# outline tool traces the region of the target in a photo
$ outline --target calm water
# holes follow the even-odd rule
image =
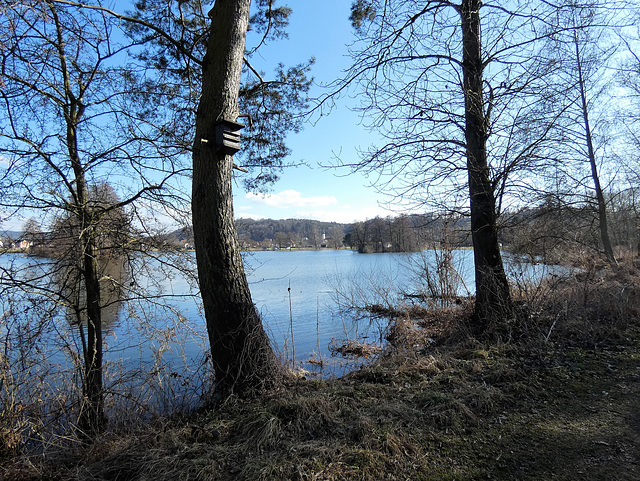
[[[348,308],[354,305],[392,304],[398,300],[400,291],[410,292],[415,290],[416,280],[410,264],[415,254],[392,253],[363,255],[354,251],[262,251],[249,253],[245,259],[253,300],[262,314],[265,327],[271,335],[275,345],[286,359],[291,359],[295,348],[295,360],[300,363],[318,355],[329,356],[329,344],[349,339],[375,343],[379,343],[384,334],[385,322]],[[472,251],[456,251],[456,261],[468,282],[470,282]]]
[[[323,371],[323,375],[340,374],[353,366],[346,361],[331,357],[329,345],[350,339],[380,344],[384,334],[385,322],[349,308],[355,305],[394,304],[400,297],[400,292],[415,292],[420,282],[413,266],[423,255],[427,263],[433,264],[436,255],[431,250],[421,254],[359,254],[353,251],[260,251],[245,254],[245,263],[253,299],[263,318],[265,328],[271,337],[274,347],[285,361],[310,371],[319,369],[308,360],[320,357],[331,362]],[[137,270],[138,280],[154,295],[172,295],[169,299],[140,299],[114,303],[105,321],[105,359],[111,372],[127,372],[134,368],[147,373],[174,373],[177,379],[202,370],[207,345],[206,330],[196,291],[191,290],[186,279],[178,273],[152,267],[146,272]],[[60,354],[47,356],[50,361],[71,363],[70,351],[82,349],[77,340],[77,326],[71,326],[64,313],[54,316],[56,327],[42,331],[49,338],[45,343],[48,351],[60,350]],[[0,307],[4,313],[0,327],[0,343],[13,336],[9,349],[16,349],[21,341],[15,337],[16,327],[8,321],[19,312],[35,313],[47,304],[19,299],[10,305],[3,296]],[[472,250],[462,250],[453,252],[453,263],[460,275],[459,295],[473,293]],[[0,266],[25,267],[32,264],[31,271],[39,271],[42,260],[14,254],[0,255]],[[537,279],[548,271],[545,266],[528,266],[522,275]]]

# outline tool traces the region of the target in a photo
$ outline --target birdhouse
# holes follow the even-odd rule
[[[217,151],[226,155],[233,155],[240,150],[240,144],[241,136],[240,131],[245,125],[229,120],[220,120],[214,125],[215,133],[215,147]]]

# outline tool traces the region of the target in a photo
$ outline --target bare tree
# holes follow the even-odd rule
[[[401,200],[455,212],[467,212],[471,220],[471,232],[474,250],[476,290],[475,316],[478,332],[485,332],[493,326],[502,326],[513,317],[512,303],[498,242],[498,218],[506,203],[525,198],[531,173],[547,161],[539,152],[547,138],[554,120],[540,106],[540,93],[546,71],[536,52],[540,26],[545,24],[552,7],[520,1],[506,5],[502,2],[482,2],[478,0],[406,2],[396,1],[360,0],[353,3],[351,18],[359,37],[353,48],[354,63],[337,90],[359,89],[363,113],[371,128],[381,133],[384,144],[363,152],[359,162],[342,164],[361,171],[378,171],[391,182],[380,185]]]
[[[31,217],[24,224],[22,230],[22,234],[21,239],[27,242],[29,247],[37,246],[41,246],[44,240],[44,236],[39,222],[35,218]]]
[[[564,169],[574,180],[574,188],[587,188],[590,181],[597,207],[599,234],[606,258],[612,268],[617,266],[609,231],[605,188],[602,184],[600,170],[607,160],[607,147],[612,135],[608,130],[611,119],[612,108],[602,108],[606,98],[610,98],[610,84],[613,79],[609,68],[617,48],[612,34],[616,26],[615,17],[623,10],[614,4],[581,3],[571,0],[558,7],[556,24],[560,27],[549,38],[549,60],[556,65],[555,78],[549,85],[555,98],[555,108],[562,111],[562,121],[555,126],[559,131],[559,158],[565,163]],[[589,173],[583,174],[579,166],[586,163]]]
[[[330,228],[329,235],[331,240],[331,244],[334,249],[340,249],[343,245],[343,241],[345,234],[344,227],[337,225],[335,225]]]
[[[638,201],[637,189],[640,184],[640,157],[638,153],[640,146],[640,136],[638,127],[640,120],[640,54],[637,47],[640,36],[640,13],[636,11],[630,18],[630,23],[634,26],[619,34],[624,44],[624,53],[626,58],[618,68],[618,87],[625,91],[625,96],[631,107],[625,110],[623,118],[625,123],[625,134],[628,139],[628,151],[618,157],[624,167],[625,176],[630,186],[629,189],[635,193],[630,197],[634,200],[633,207],[636,213],[637,239],[637,254],[640,258],[640,205]]]
[[[62,2],[16,2],[4,10],[8,20],[3,23],[1,61],[2,74],[0,151],[9,161],[0,178],[0,205],[18,213],[37,214],[43,221],[54,224],[61,219],[73,228],[73,257],[81,281],[85,306],[75,306],[86,314],[86,333],[82,331],[84,368],[82,378],[84,398],[80,414],[80,426],[88,432],[100,430],[104,425],[102,318],[104,302],[100,284],[103,242],[107,224],[114,229],[113,216],[127,208],[145,230],[144,217],[154,206],[180,208],[179,190],[170,190],[171,180],[181,173],[177,157],[182,150],[167,138],[162,117],[149,111],[140,101],[159,101],[164,93],[150,92],[144,88],[144,82],[126,63],[126,51],[132,44],[123,44],[117,23],[111,17],[96,9],[87,10]],[[27,285],[63,305],[69,305],[64,292],[47,285],[38,285],[35,279],[13,278],[17,286]],[[52,273],[68,268],[70,263],[53,255],[48,264]],[[110,236],[112,250],[116,238],[120,246],[131,245],[128,227],[119,237]],[[100,186],[109,183],[119,195],[100,196]]]

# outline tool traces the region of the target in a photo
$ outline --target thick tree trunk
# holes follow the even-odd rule
[[[465,111],[466,123],[465,128],[472,236],[474,251],[476,292],[475,315],[479,332],[499,327],[512,317],[512,305],[509,288],[499,248],[494,190],[490,181],[486,150],[487,120],[484,110],[483,93],[483,67],[481,53],[480,10],[481,0],[463,0],[459,10],[462,21],[463,47],[463,77],[465,93]]]
[[[203,81],[202,94],[196,117],[196,135],[193,151],[193,174],[192,197],[193,225],[199,280],[216,378],[216,391],[227,394],[231,391],[242,394],[273,384],[282,369],[273,352],[257,311],[252,301],[243,265],[235,226],[232,199],[232,156],[221,153],[215,149],[215,123],[220,120],[236,120],[238,113],[238,95],[251,0],[217,0],[210,14],[212,20],[211,31],[203,64]]]

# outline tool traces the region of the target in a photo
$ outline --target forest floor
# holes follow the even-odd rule
[[[484,341],[469,336],[463,308],[422,316],[397,318],[390,333],[390,348],[374,363],[336,380],[292,379],[279,389],[252,400],[229,399],[213,408],[150,423],[139,433],[107,434],[89,445],[51,452],[45,457],[18,456],[0,460],[0,478],[14,480],[29,479],[126,481],[133,480],[539,480],[640,480],[640,276],[636,267],[618,272],[603,271],[557,282],[532,300],[520,301],[523,313],[508,339]]]

